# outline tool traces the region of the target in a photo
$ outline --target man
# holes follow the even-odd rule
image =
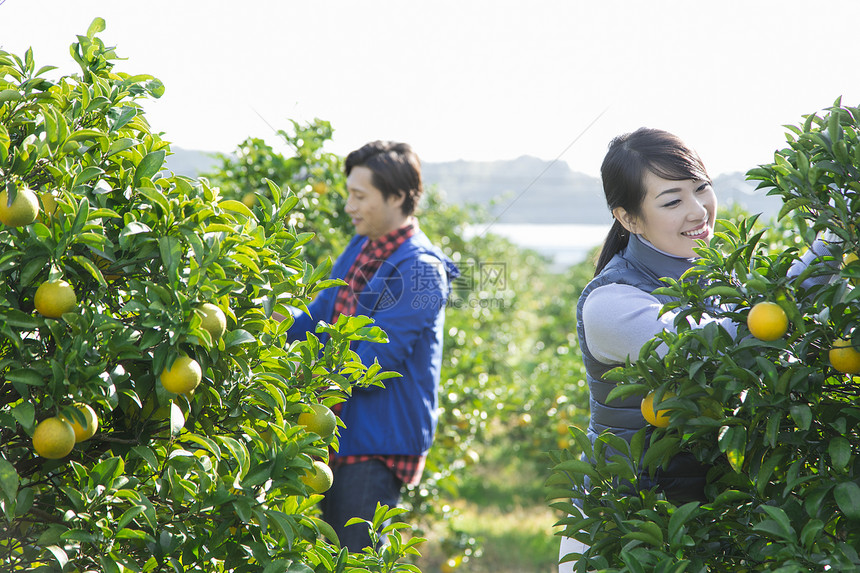
[[[460,273],[454,265],[419,229],[413,213],[423,192],[419,158],[408,144],[376,141],[348,154],[345,164],[348,198],[345,209],[357,233],[333,266],[332,277],[344,279],[348,285],[325,290],[308,306],[309,314],[299,314],[289,332],[290,340],[303,338],[321,320],[334,323],[341,314],[368,316],[389,335],[389,343],[354,342],[353,349],[367,366],[377,360],[384,371],[395,371],[403,377],[386,379],[384,388],[357,388],[338,412],[346,427],[340,433],[339,452],[330,459],[335,481],[322,503],[323,518],[335,529],[341,544],[356,552],[371,544],[366,525],[344,526],[351,517],[372,518],[378,501],[393,508],[399,502],[402,485],[418,483],[436,426],[444,324],[444,310],[451,282]]]

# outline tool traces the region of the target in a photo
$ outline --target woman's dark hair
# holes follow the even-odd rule
[[[641,128],[633,132],[616,137],[610,142],[608,151],[601,166],[601,174],[606,201],[610,211],[620,207],[633,217],[640,217],[642,204],[646,195],[644,180],[648,171],[664,179],[678,181],[691,179],[711,181],[704,166],[696,152],[688,147],[676,136],[665,131],[647,128]],[[598,259],[595,275],[599,274],[614,255],[626,247],[630,235],[616,218],[608,234]]]
[[[372,183],[383,195],[385,199],[403,194],[404,198],[401,208],[404,215],[412,215],[423,192],[420,160],[409,144],[387,141],[373,141],[348,154],[345,161],[345,170],[347,178],[354,167],[363,166],[372,171]]]

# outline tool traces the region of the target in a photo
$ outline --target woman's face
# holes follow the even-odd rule
[[[717,200],[711,184],[704,180],[666,180],[648,171],[644,180],[646,194],[642,204],[640,217],[631,215],[622,208],[617,208],[612,212],[628,231],[639,235],[658,249],[668,254],[684,258],[698,257],[693,250],[697,240],[709,241],[713,234],[717,208]]]

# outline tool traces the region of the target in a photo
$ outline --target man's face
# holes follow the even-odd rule
[[[371,240],[375,240],[388,233],[400,227],[405,223],[407,216],[403,214],[401,207],[404,200],[404,194],[393,196],[386,199],[380,190],[373,185],[373,173],[369,168],[362,166],[356,166],[351,171],[347,179],[348,199],[344,210],[351,218],[357,234],[366,236]]]

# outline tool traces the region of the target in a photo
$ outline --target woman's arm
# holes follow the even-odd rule
[[[613,364],[624,363],[628,357],[635,361],[646,342],[664,330],[675,332],[675,319],[679,311],[675,310],[659,315],[663,304],[656,297],[633,286],[621,284],[609,284],[594,289],[588,296],[583,307],[583,324],[588,348],[595,359],[605,364]],[[690,323],[695,328],[713,322],[719,323],[732,333],[736,332],[736,324],[727,318],[720,319],[705,317],[698,323]],[[657,351],[662,355],[666,350],[665,346],[660,346]]]
[[[787,273],[788,278],[798,276],[811,265],[816,264],[826,265],[831,272],[823,274],[815,274],[804,280],[801,286],[805,289],[815,285],[826,284],[832,280],[841,265],[841,241],[839,237],[828,231],[817,237],[811,246],[799,259],[794,262]],[[820,260],[827,256],[832,256],[833,260],[827,261]]]

